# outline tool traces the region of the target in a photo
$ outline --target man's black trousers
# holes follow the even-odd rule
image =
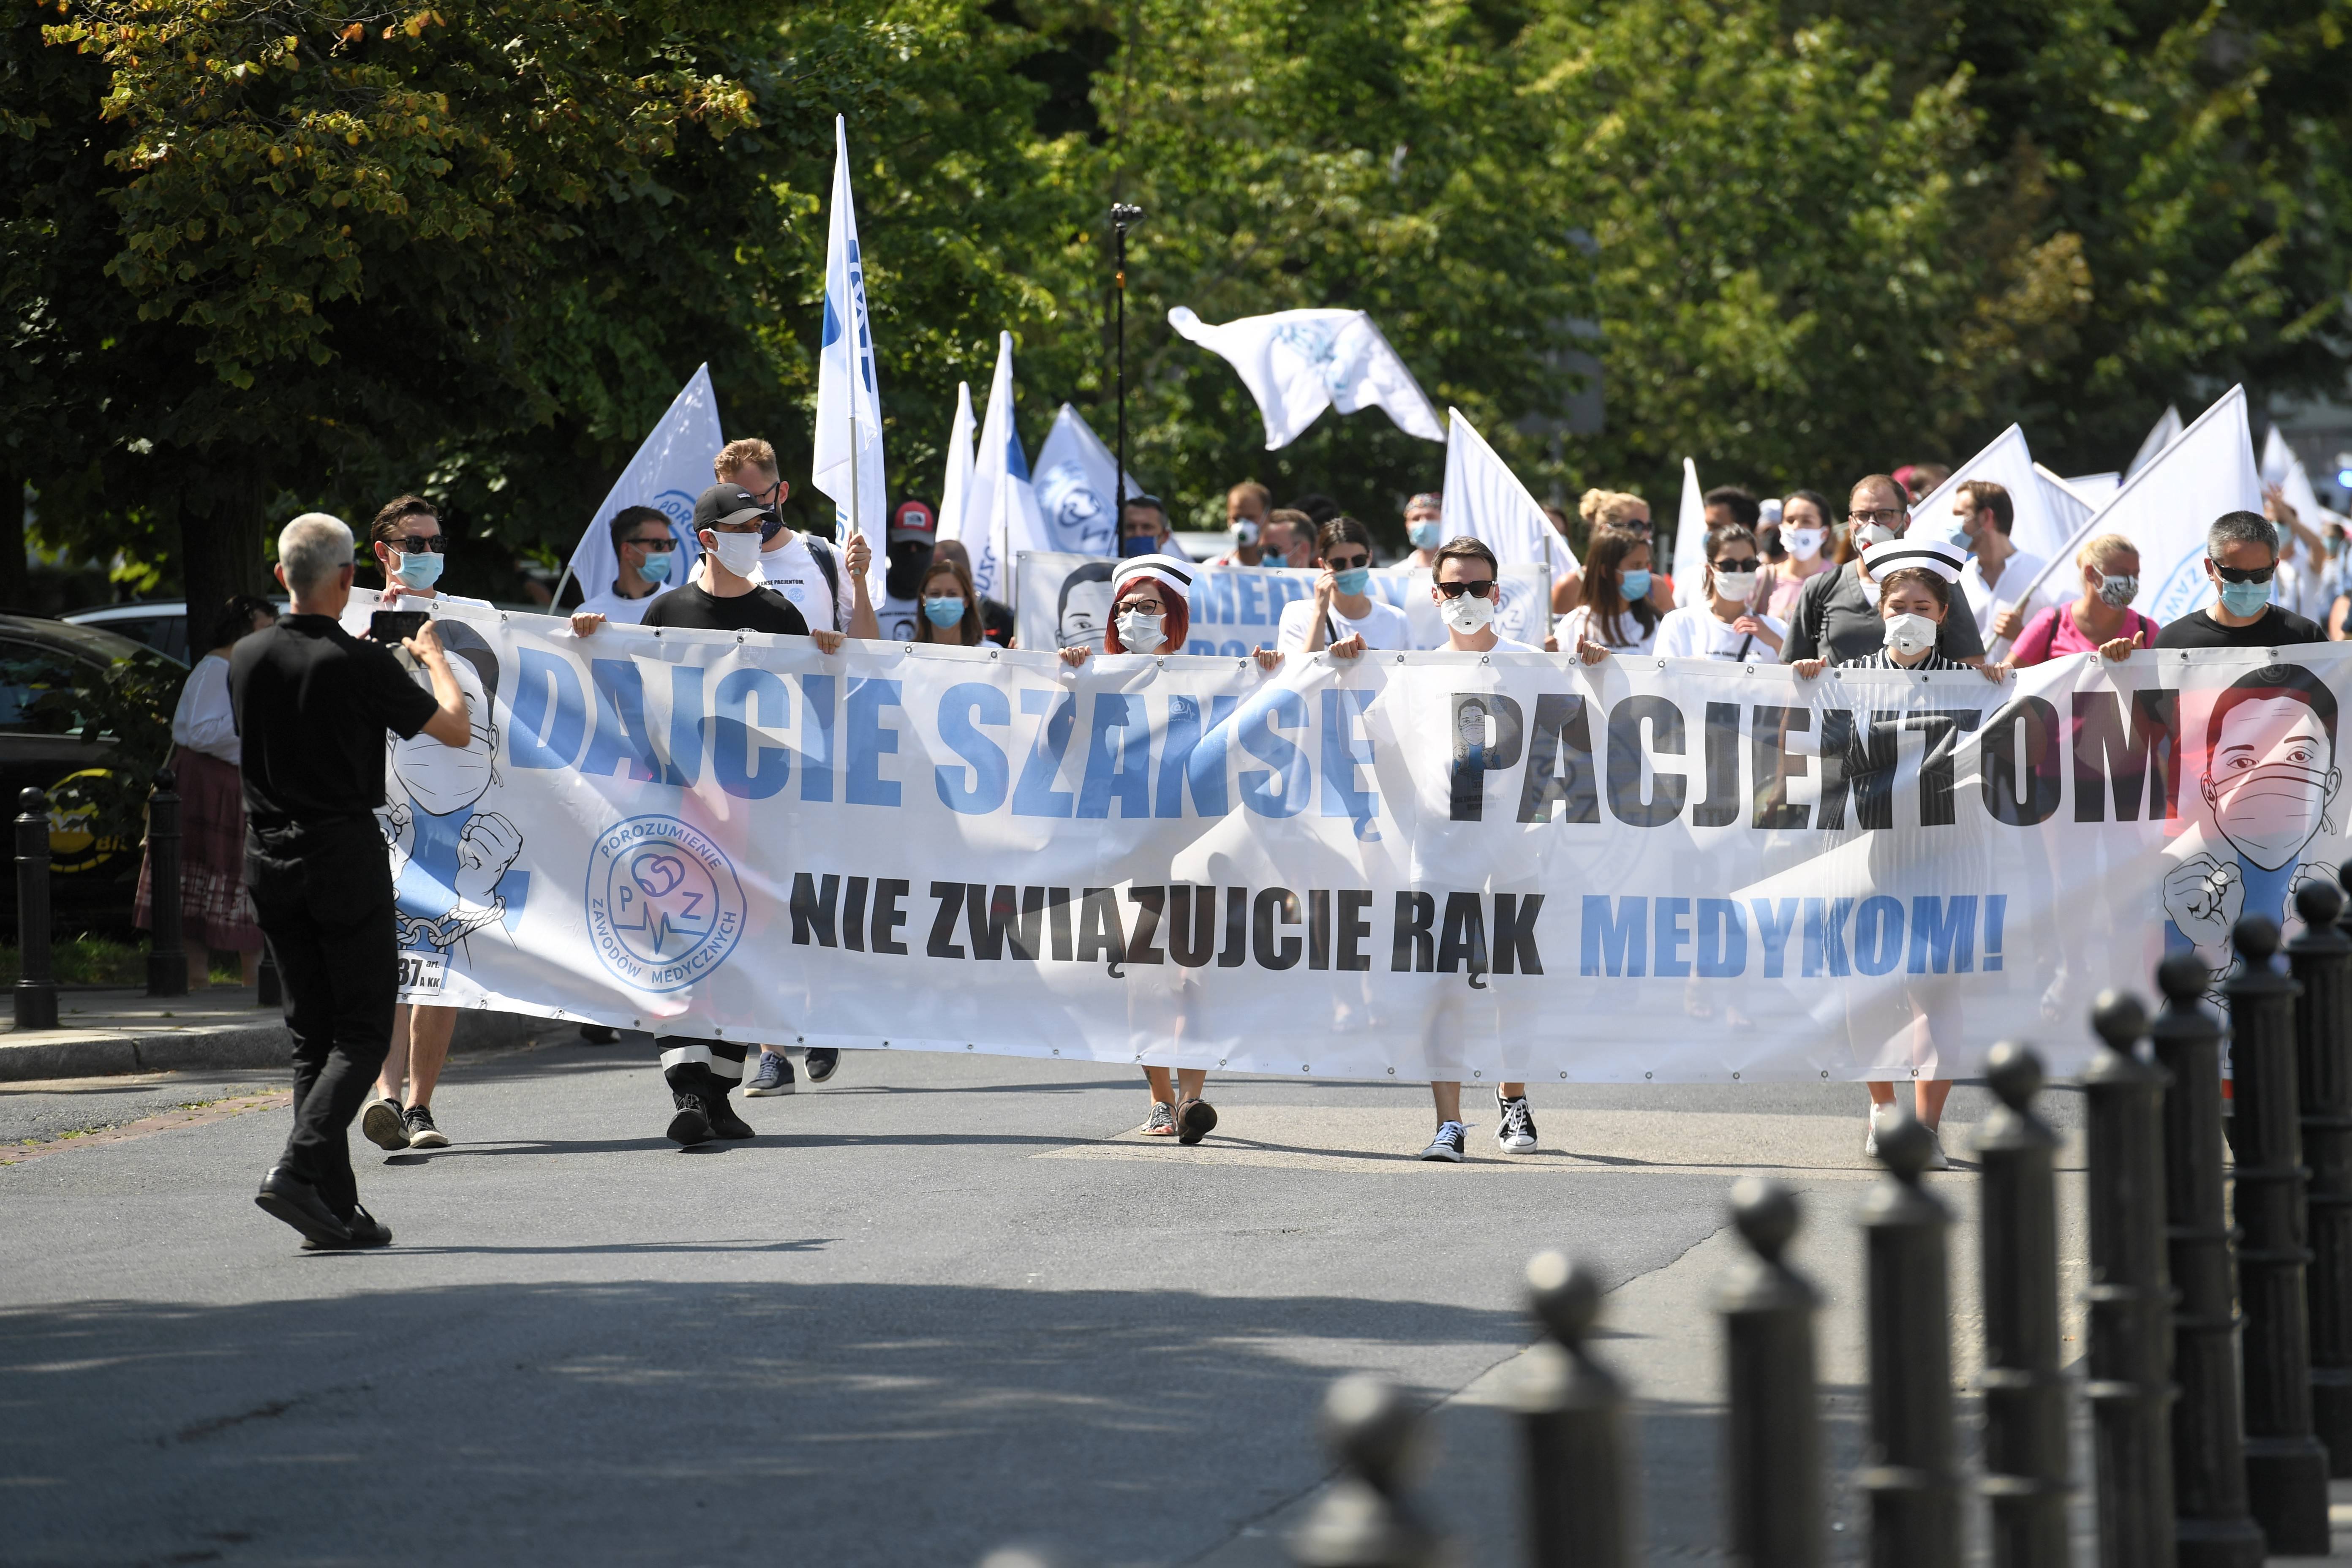
[[[248,832],[246,873],[257,915],[279,970],[294,1063],[294,1127],[279,1163],[290,1173],[315,1184],[330,1208],[348,1218],[357,1201],[347,1133],[388,1053],[397,993],[397,958],[393,888],[386,846],[372,817]]]

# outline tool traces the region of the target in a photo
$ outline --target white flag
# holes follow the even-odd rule
[[[2315,530],[2334,514],[2321,503],[2305,466],[2275,425],[2268,432],[2259,465],[2262,482],[2281,487],[2285,500],[2305,525]]]
[[[1680,608],[1697,600],[1706,568],[1705,536],[1706,531],[1704,495],[1693,458],[1685,457],[1683,471],[1683,484],[1675,530],[1673,563],[1675,605]]]
[[[1047,539],[1045,550],[1095,556],[1112,556],[1118,553],[1118,510],[1110,500],[1117,479],[1117,459],[1072,405],[1063,404],[1038,456],[1034,489]],[[1144,493],[1130,469],[1125,477],[1128,497]]]
[[[640,504],[656,507],[668,517],[681,551],[668,581],[671,586],[684,582],[698,558],[698,540],[691,526],[695,502],[702,491],[717,482],[710,465],[724,443],[708,367],[699,366],[646,436],[605,497],[570,558],[566,574],[580,584],[585,597],[611,592],[618,573],[618,560],[610,540],[609,522],[623,507]]]
[[[2095,507],[2104,506],[2119,488],[2124,475],[2119,471],[2104,471],[2096,473],[2069,477],[2063,481],[2074,493]]]
[[[1012,340],[1009,331],[1000,333],[1000,352],[977,444],[972,475],[965,497],[960,533],[972,556],[976,591],[1010,604],[1013,586],[1013,566],[1020,551],[1044,549],[1044,529],[1014,418]]]
[[[2095,497],[2084,493],[2074,482],[2063,479],[2037,463],[2034,467],[2043,507],[2056,525],[2062,542],[2074,537],[2104,502],[2105,495]]]
[[[887,565],[887,493],[876,364],[850,182],[844,119],[836,115],[836,168],[832,190],[811,483],[835,501],[843,521],[835,535],[845,544],[853,531],[863,531],[872,550],[868,591],[876,605],[884,599],[883,574]]]
[[[1447,537],[1465,535],[1484,541],[1504,566],[1525,563],[1575,566],[1574,557],[1538,502],[1457,409],[1448,408],[1448,442],[1443,485],[1443,513]]]
[[[1948,478],[1910,510],[1914,521],[1906,536],[1917,541],[1948,540],[1965,546],[1958,520],[1952,511],[1954,497],[1960,485],[1972,479],[2000,484],[2011,499],[2012,517],[2010,542],[2014,548],[2045,562],[2074,531],[2051,514],[2044,503],[2041,479],[2021,428],[2013,424],[1968,461],[1955,468]]]
[[[1276,449],[1297,438],[1327,406],[1347,415],[1377,405],[1407,434],[1435,441],[1447,439],[1433,408],[1405,365],[1365,311],[1333,309],[1294,310],[1210,326],[1186,306],[1171,309],[1169,321],[1181,335],[1225,359],[1234,367],[1258,405],[1266,430],[1266,449]]]
[[[959,382],[958,405],[949,437],[943,490],[934,536],[940,541],[961,539],[963,516],[974,468],[974,422],[969,382]]]
[[[2126,479],[2137,473],[2183,434],[2183,423],[2177,405],[2168,405],[2165,412],[2144,439],[2139,449],[2124,473]]]
[[[2234,386],[2145,466],[2128,477],[2113,499],[2079,529],[2051,563],[2050,571],[2072,570],[2073,555],[2085,538],[2113,531],[2130,539],[2140,553],[2139,589],[2133,606],[2161,624],[2168,624],[2210,605],[2216,595],[2202,569],[2208,527],[2226,511],[2260,511],[2262,503],[2242,386]]]

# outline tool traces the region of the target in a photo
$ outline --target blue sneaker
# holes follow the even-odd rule
[[[743,1091],[746,1098],[771,1097],[793,1094],[796,1087],[793,1069],[788,1059],[779,1052],[762,1051],[756,1072],[745,1084]]]

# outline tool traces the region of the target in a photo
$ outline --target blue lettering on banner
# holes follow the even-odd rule
[[[592,659],[591,675],[596,707],[595,729],[580,771],[592,777],[610,777],[617,764],[625,763],[629,780],[652,783],[662,775],[646,725],[641,674],[634,659]]]
[[[1162,749],[1155,815],[1164,818],[1182,818],[1184,791],[1189,784],[1195,813],[1204,818],[1222,817],[1229,814],[1227,757],[1230,722],[1239,699],[1227,694],[1211,697],[1208,724],[1204,731],[1198,699],[1178,694],[1170,698],[1168,721]]]
[[[1090,726],[1086,768],[1075,814],[1081,818],[1109,817],[1112,801],[1117,800],[1121,818],[1150,816],[1150,736],[1144,698],[1106,692],[1096,695]]]
[[[1076,700],[1073,693],[1028,688],[1020,691],[1020,708],[1023,714],[1042,717],[1013,796],[1012,814],[1024,816],[1071,817],[1074,797],[1070,791],[1055,789],[1054,783],[1070,741],[1076,717]]]
[[[782,679],[767,670],[747,668],[733,670],[720,679],[716,687],[711,752],[713,777],[724,793],[736,797],[754,800],[770,798],[784,788],[789,777],[791,754],[788,748],[759,744],[753,729],[780,729],[789,721],[789,690]]]
[[[703,695],[705,670],[701,666],[677,665],[671,666],[671,710],[670,748],[663,783],[690,788],[698,783],[702,766],[704,709]]]
[[[1747,956],[1747,934],[1744,914],[1738,901],[1722,899],[1699,899],[1697,902],[1696,953],[1697,975],[1702,978],[1734,978],[1745,971]]]
[[[1605,972],[1610,976],[1643,977],[1646,963],[1648,898],[1640,896],[1613,900],[1606,896],[1586,895],[1582,900],[1580,974],[1596,977]]]
[[[898,782],[878,777],[879,758],[898,751],[898,731],[881,724],[882,710],[900,707],[901,682],[870,678],[851,681],[847,705],[846,772],[845,799],[847,804],[899,806],[901,791]]]
[[[1308,763],[1299,747],[1280,731],[1304,729],[1308,721],[1306,705],[1299,692],[1270,688],[1251,698],[1240,710],[1238,719],[1244,750],[1269,766],[1266,770],[1244,770],[1238,777],[1243,805],[1254,814],[1272,818],[1286,818],[1301,813],[1311,798],[1312,782]]]
[[[966,766],[938,765],[934,771],[938,796],[950,809],[962,815],[982,815],[996,811],[1004,802],[1009,782],[1009,763],[1003,749],[974,727],[979,724],[1010,726],[1010,703],[1003,688],[989,683],[965,682],[950,688],[940,700],[937,724],[942,742],[962,760]]]
[[[1758,899],[1749,900],[1756,915],[1758,933],[1764,948],[1764,978],[1784,978],[1787,942],[1796,924],[1799,904],[1795,899],[1784,899],[1777,901]]]
[[[1654,973],[1660,977],[1686,977],[1691,972],[1689,962],[1682,956],[1682,951],[1690,944],[1690,934],[1683,923],[1691,910],[1692,901],[1689,898],[1666,897],[1654,899]]]
[[[1853,944],[1853,967],[1865,975],[1882,975],[1892,972],[1902,960],[1906,916],[1901,900],[1882,894],[1863,900],[1854,917]]]
[[[1972,894],[1954,897],[1917,896],[1912,900],[1911,935],[1907,970],[1911,973],[1969,973],[1973,968],[1977,900]]]
[[[1378,841],[1380,836],[1372,822],[1380,811],[1377,790],[1359,787],[1359,772],[1374,763],[1371,741],[1357,732],[1358,723],[1374,696],[1368,690],[1328,689],[1322,692],[1322,816],[1349,818],[1358,840]]]
[[[509,761],[517,769],[559,769],[571,767],[585,736],[586,710],[576,668],[569,659],[525,646],[518,650],[519,671],[514,683],[508,727]]]
[[[802,691],[802,714],[800,760],[802,781],[800,797],[803,801],[830,803],[834,798],[834,742],[835,680],[832,675],[803,674],[800,678]]]
[[[1858,899],[1755,899],[1582,895],[1580,973],[1586,977],[1732,979],[1748,973],[1751,912],[1765,979],[1785,979],[1790,942],[1801,924],[1801,974],[1805,977],[1973,973],[1979,966],[1980,910],[1984,971],[1995,970],[2006,895],[1914,896],[1908,904],[1888,894]]]

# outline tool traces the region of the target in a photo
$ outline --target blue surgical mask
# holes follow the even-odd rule
[[[1443,542],[1442,521],[1438,520],[1428,520],[1409,524],[1407,531],[1411,544],[1419,549],[1433,549]]]
[[[1363,595],[1369,584],[1371,570],[1368,567],[1358,567],[1339,571],[1334,574],[1335,586],[1339,594],[1350,596]]]
[[[1156,537],[1146,535],[1125,536],[1120,542],[1120,553],[1122,557],[1138,557],[1157,553],[1159,550],[1159,542]]]
[[[401,554],[396,570],[396,577],[404,587],[422,590],[432,588],[442,574],[446,558],[442,553],[432,552]]]
[[[960,596],[932,596],[925,598],[923,606],[926,616],[934,626],[943,629],[950,628],[959,625],[964,617],[966,611],[965,601]]]
[[[2230,614],[2240,616],[2252,616],[2261,612],[2270,600],[2271,584],[2266,583],[2236,583],[2225,582],[2220,585],[2220,601]]]
[[[1651,589],[1652,571],[1645,569],[1622,569],[1620,574],[1622,593],[1629,603],[1641,601],[1648,596]]]
[[[675,551],[649,552],[646,560],[639,569],[640,575],[646,581],[656,584],[666,582],[670,575]]]

